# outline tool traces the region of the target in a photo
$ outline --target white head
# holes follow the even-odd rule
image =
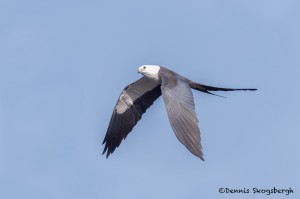
[[[141,65],[143,66],[139,67],[138,72],[147,77],[151,79],[153,79],[157,81],[161,79],[160,78],[158,74],[160,69],[160,67],[156,65]]]

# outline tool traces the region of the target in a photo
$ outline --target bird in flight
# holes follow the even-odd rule
[[[195,110],[195,106],[192,91],[194,89],[208,94],[217,95],[209,91],[254,91],[258,89],[240,89],[222,88],[204,85],[193,81],[176,73],[175,72],[163,67],[155,65],[142,65],[137,71],[143,75],[142,78],[125,87],[121,93],[113,111],[109,125],[104,139],[102,144],[105,144],[104,149],[102,154],[106,153],[106,158],[115,151],[115,150],[131,131],[146,111],[153,103],[156,99],[162,95],[171,126],[177,138],[190,152],[204,161],[201,143],[200,133],[197,116]]]

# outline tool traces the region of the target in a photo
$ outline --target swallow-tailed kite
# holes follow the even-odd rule
[[[151,65],[142,65],[137,71],[143,75],[143,77],[131,84],[125,87],[120,95],[113,112],[103,143],[105,146],[102,154],[106,153],[106,157],[113,153],[114,151],[132,130],[136,123],[141,119],[142,115],[153,103],[162,94],[165,105],[171,126],[178,140],[192,153],[197,156],[202,160],[204,160],[200,140],[200,131],[198,127],[198,120],[196,115],[192,89],[194,89],[205,93],[214,94],[208,91],[228,91],[245,90],[254,91],[258,89],[241,89],[221,88],[209,86],[197,83],[170,70],[161,66]]]

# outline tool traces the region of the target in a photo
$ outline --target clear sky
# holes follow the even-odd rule
[[[288,198],[300,198],[300,155],[300,127],[299,87],[300,83],[300,3],[296,0],[263,0],[243,1],[239,0],[149,1],[98,1],[94,0],[80,1],[76,0],[48,1],[29,0],[25,1],[0,0],[0,198],[7,199],[80,199],[85,198],[92,199],[107,198],[111,199],[196,198],[284,198],[280,193],[269,197],[264,194],[220,194],[219,188],[241,189],[246,188],[292,188],[295,193]],[[101,155],[103,148],[102,143],[114,105],[123,87],[141,77],[136,70],[142,64],[155,64],[167,67],[195,81],[214,86],[231,87],[258,87],[258,92],[217,93],[228,98],[222,98],[195,92],[194,96],[201,132],[205,162],[194,156],[177,140],[169,124],[162,99],[158,99],[118,149],[107,159]]]

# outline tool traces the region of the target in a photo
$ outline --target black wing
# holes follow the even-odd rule
[[[135,82],[125,87],[121,94],[112,114],[112,116],[108,127],[107,132],[102,144],[105,144],[104,149],[102,154],[106,153],[106,157],[113,153],[115,149],[119,146],[122,140],[126,138],[136,124],[141,118],[143,113],[147,112],[146,111],[161,94],[160,84],[151,81],[144,77]]]

